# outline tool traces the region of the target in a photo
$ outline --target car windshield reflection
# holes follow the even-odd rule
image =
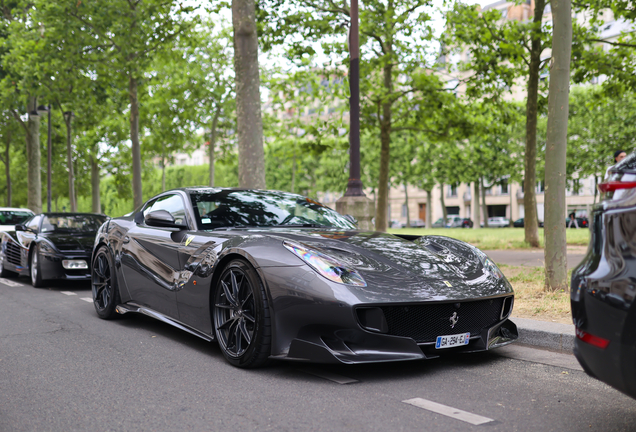
[[[44,233],[56,232],[57,233],[79,233],[96,232],[99,228],[106,220],[106,216],[96,215],[49,215],[44,217],[41,227],[41,232]]]
[[[347,229],[356,229],[355,225],[338,213],[318,202],[302,196],[283,192],[272,191],[225,190],[211,193],[194,193],[190,195],[197,220],[200,229],[207,230],[226,228],[275,227],[317,227]]]

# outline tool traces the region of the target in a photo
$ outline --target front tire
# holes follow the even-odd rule
[[[266,294],[259,277],[254,268],[245,261],[237,259],[230,262],[224,269],[215,289],[213,311],[213,321],[215,334],[222,352],[228,362],[235,366],[243,368],[253,368],[262,366],[267,363],[271,348],[271,333],[270,314]]]
[[[35,245],[31,254],[30,265],[30,270],[31,282],[32,286],[38,288],[43,287],[44,283],[43,282],[42,274],[40,264],[39,249],[38,245]]]
[[[91,271],[91,281],[94,307],[99,317],[106,320],[112,319],[117,316],[116,307],[120,302],[120,298],[115,274],[114,270],[113,259],[109,250],[104,245],[98,249],[93,260]]]

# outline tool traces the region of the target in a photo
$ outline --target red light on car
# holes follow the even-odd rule
[[[608,345],[610,341],[606,339],[595,336],[584,331],[576,327],[576,337],[584,342],[602,349],[605,349]]]
[[[611,192],[621,189],[629,189],[636,188],[636,182],[609,181],[611,182],[607,182],[598,184],[598,188],[600,192],[604,193]]]

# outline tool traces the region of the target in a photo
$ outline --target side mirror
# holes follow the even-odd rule
[[[144,221],[146,225],[156,227],[160,227],[175,228],[184,229],[188,226],[184,224],[177,224],[172,214],[165,210],[157,210],[149,213],[145,216]]]
[[[28,231],[27,227],[25,225],[21,224],[16,224],[15,227],[15,231]]]

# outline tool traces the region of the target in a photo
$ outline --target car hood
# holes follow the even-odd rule
[[[76,251],[91,252],[92,250],[95,239],[95,233],[70,234],[62,233],[43,233],[39,235],[46,239],[55,246],[55,248],[62,252],[71,251]]]
[[[447,300],[491,296],[512,292],[512,288],[505,278],[499,279],[485,269],[483,262],[487,258],[485,254],[467,243],[441,236],[423,236],[411,241],[386,233],[372,232],[298,229],[289,230],[274,229],[269,232],[279,237],[304,244],[318,250],[359,271],[367,283],[367,287],[348,289],[360,291],[364,300],[375,301],[394,301],[398,298],[413,299]]]

